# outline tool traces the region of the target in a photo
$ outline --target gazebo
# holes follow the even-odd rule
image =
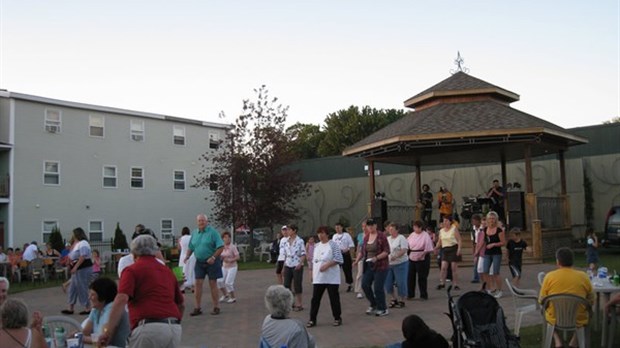
[[[556,229],[570,231],[571,225],[567,192],[564,153],[571,146],[587,143],[586,139],[571,134],[561,127],[513,108],[509,104],[519,100],[519,95],[515,93],[474,77],[459,70],[448,78],[406,100],[404,106],[415,109],[402,118],[345,149],[342,155],[360,157],[368,160],[371,200],[375,197],[374,164],[378,162],[411,165],[415,166],[417,195],[421,193],[420,173],[424,165],[480,163],[501,163],[502,186],[506,187],[506,163],[523,160],[525,164],[525,230],[532,233],[533,255],[535,259],[542,259],[542,246],[541,223],[537,205],[538,201],[533,189],[532,170],[532,157],[555,154],[558,158],[560,178],[560,194],[553,201],[544,203],[561,218]],[[505,203],[507,210],[510,202]]]

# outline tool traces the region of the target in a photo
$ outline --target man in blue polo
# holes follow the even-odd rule
[[[212,315],[216,315],[220,313],[220,309],[218,306],[218,290],[216,280],[222,277],[220,254],[223,251],[224,243],[218,232],[212,227],[208,225],[208,218],[203,214],[197,215],[197,222],[198,228],[192,231],[189,246],[189,251],[185,259],[187,263],[193,252],[196,258],[195,273],[195,292],[196,306],[190,315],[195,316],[202,314],[201,306],[201,302],[204,279],[208,276],[213,306]]]

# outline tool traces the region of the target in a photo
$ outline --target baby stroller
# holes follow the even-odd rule
[[[516,336],[512,335],[506,325],[504,313],[501,307],[495,298],[485,292],[471,291],[462,295],[455,301],[451,294],[451,286],[447,289],[449,309],[449,313],[445,313],[450,317],[453,328],[452,345],[453,348],[520,348],[519,340]]]

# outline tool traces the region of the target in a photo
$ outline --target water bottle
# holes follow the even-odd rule
[[[53,348],[53,341],[52,334],[48,325],[44,325],[42,326],[42,330],[44,337],[44,339],[48,348]]]
[[[615,270],[614,271],[614,275],[612,279],[612,282],[614,286],[620,286],[620,274],[619,276]]]
[[[57,327],[54,332],[54,335],[56,344],[56,348],[66,348],[66,342],[65,331],[64,327]]]

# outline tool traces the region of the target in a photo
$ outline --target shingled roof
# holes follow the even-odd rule
[[[370,160],[408,164],[423,162],[427,164],[456,163],[472,163],[492,161],[499,161],[501,157],[508,161],[522,159],[525,144],[531,144],[532,156],[542,155],[567,149],[569,146],[586,143],[586,139],[569,134],[565,129],[547,121],[510,107],[509,103],[520,98],[516,94],[468,75],[461,71],[449,78],[405,101],[405,105],[416,106],[416,110],[344,150],[343,155],[363,157]]]
[[[415,108],[434,99],[449,96],[481,95],[484,94],[492,95],[497,99],[512,102],[519,100],[519,95],[512,92],[479,79],[460,71],[450,77],[406,100],[404,105],[407,107]]]

